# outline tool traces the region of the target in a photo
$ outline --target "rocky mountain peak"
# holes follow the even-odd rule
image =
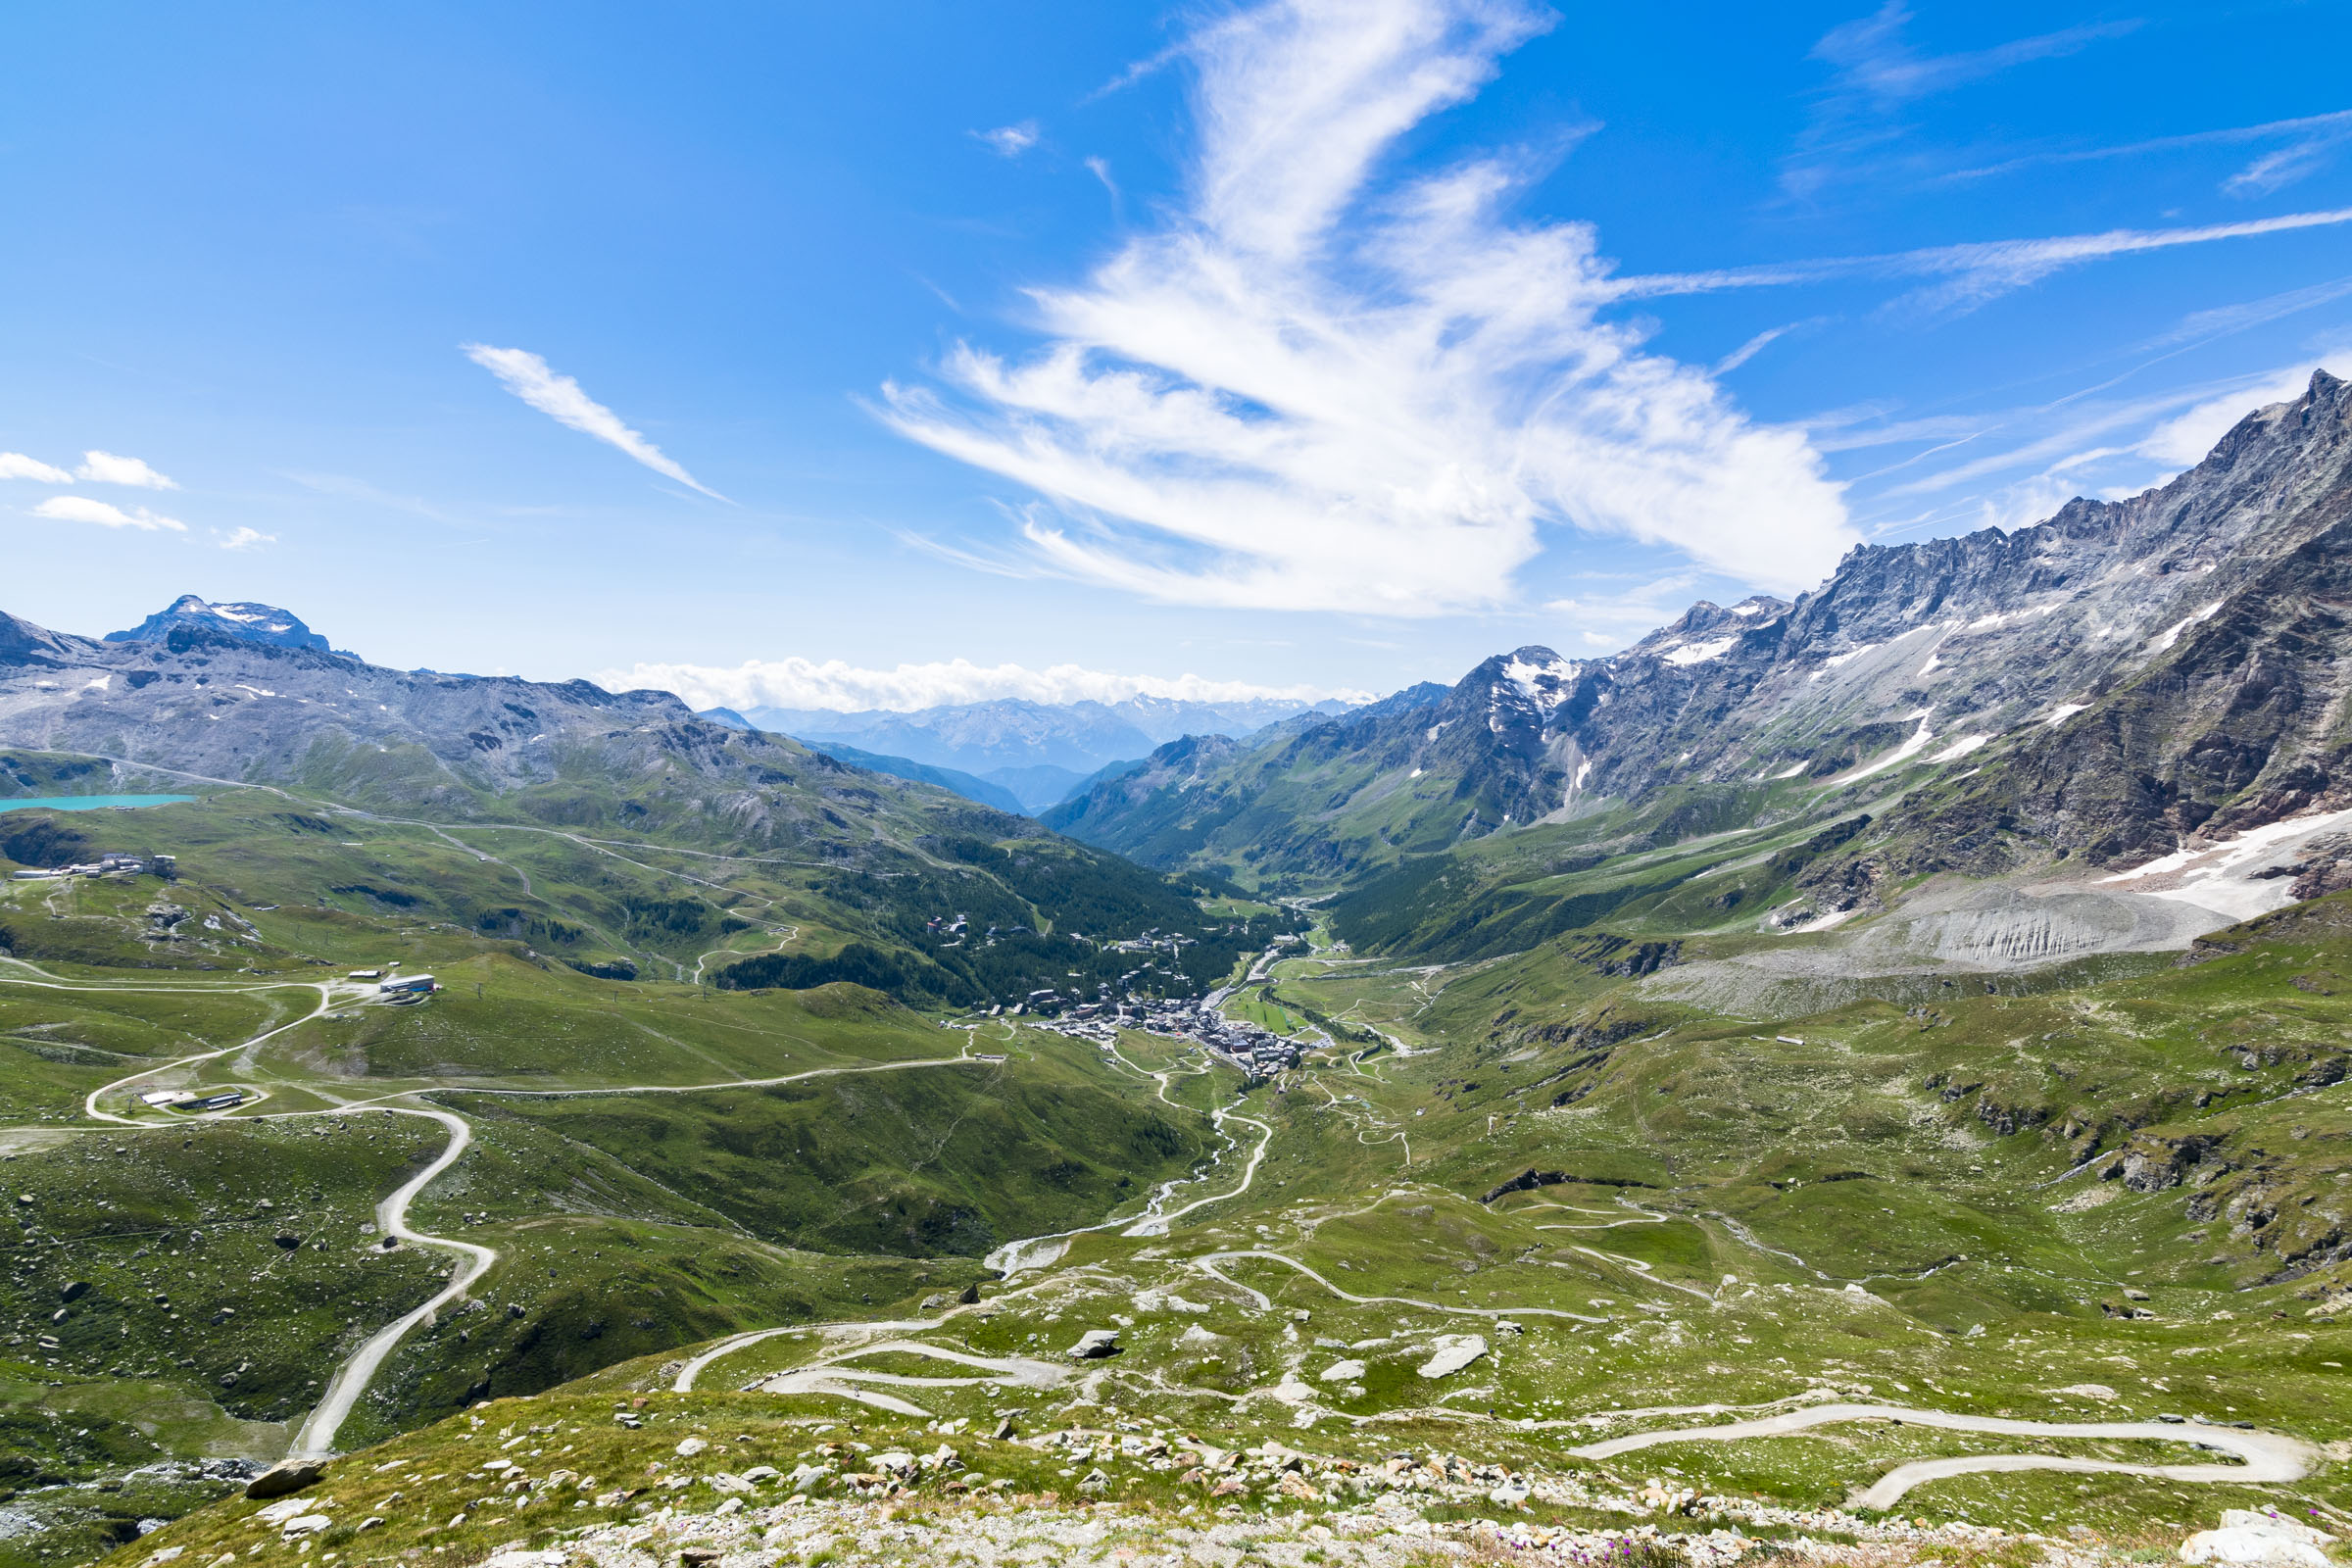
[[[164,610],[149,616],[136,627],[107,634],[103,641],[116,643],[163,641],[178,630],[189,629],[257,643],[326,653],[334,652],[326,638],[311,630],[299,617],[279,608],[252,602],[209,603],[195,594],[184,594]]]
[[[2352,806],[2352,750],[2331,725],[2352,695],[2352,385],[2322,370],[2299,397],[2247,414],[2198,465],[2136,497],[2073,500],[2034,526],[1854,549],[1827,581],[1792,603],[1761,595],[1728,607],[1702,601],[1615,658],[1578,662],[1537,645],[1492,656],[1435,701],[1391,701],[1239,754],[1222,768],[1140,777],[1089,814],[1084,834],[1132,853],[1305,876],[1437,851],[1496,830],[1645,802],[1666,788],[1757,790],[1794,809],[1824,791],[1914,791],[1902,854],[1929,867],[2059,853],[2107,863],[2167,849],[2184,833],[2258,824],[2322,802]]]

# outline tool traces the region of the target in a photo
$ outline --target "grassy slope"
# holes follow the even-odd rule
[[[538,834],[486,859],[420,829],[320,822],[245,792],[104,822],[107,847],[172,848],[181,878],[0,884],[0,914],[19,964],[0,961],[0,1095],[17,1130],[0,1134],[12,1220],[0,1223],[0,1332],[25,1382],[0,1400],[46,1433],[68,1408],[186,1409],[149,1435],[110,1426],[41,1444],[0,1490],[120,1472],[133,1457],[276,1451],[328,1374],[373,1329],[439,1288],[449,1263],[430,1250],[382,1250],[368,1229],[375,1201],[443,1145],[444,1133],[421,1119],[336,1105],[447,1085],[531,1089],[708,1084],[811,1073],[776,1090],[519,1101],[438,1090],[480,1127],[477,1147],[415,1207],[419,1227],[483,1240],[508,1254],[458,1311],[410,1338],[345,1431],[346,1442],[371,1441],[492,1395],[526,1393],[726,1331],[893,1308],[979,1277],[970,1255],[994,1239],[1091,1221],[1124,1194],[1183,1170],[1211,1146],[1201,1125],[1086,1049],[1000,1025],[987,1048],[1006,1061],[858,1076],[878,1064],[951,1060],[968,1039],[869,991],[752,992],[593,978],[475,914],[530,883],[550,921],[610,915],[589,939],[662,944],[619,923],[630,897],[702,895],[640,848],[623,858]],[[350,1005],[277,1033],[258,1048],[142,1079],[134,1088],[242,1084],[267,1097],[230,1121],[93,1129],[79,1103],[98,1085],[301,1020],[343,968],[389,963],[438,973],[447,989],[422,1006]],[[85,1557],[121,1521],[42,1494],[35,1546]],[[167,1517],[203,1495],[193,1481],[161,1497],[143,1481],[137,1507]],[[1024,874],[1068,877],[1076,863],[1049,849]],[[808,892],[713,894],[766,909]],[[694,939],[775,944],[767,929]],[[954,1223],[923,1223],[916,1208],[952,1210]]]
[[[1405,1051],[1347,1041],[1241,1106],[1274,1133],[1249,1197],[1206,1206],[1169,1237],[1082,1236],[1061,1270],[1000,1287],[933,1342],[983,1352],[1054,1353],[1083,1327],[1120,1324],[1127,1350],[1086,1394],[1010,1396],[1080,1421],[1146,1420],[1303,1443],[1276,1382],[1304,1377],[1331,1410],[1310,1441],[1373,1454],[1432,1442],[1577,1469],[1565,1450],[1594,1428],[1521,1426],[1624,1406],[1761,1402],[1820,1390],[2051,1420],[2180,1412],[2352,1443],[2346,1245],[2352,1118],[2342,1107],[2352,907],[2338,898],[2232,931],[2185,964],[2148,957],[1913,1001],[1865,995],[1813,1016],[1731,1020],[1653,999],[1621,965],[1638,940],[1684,941],[1687,956],[1752,945],[1753,902],[1783,897],[1850,802],[1752,837],[1692,846],[1674,823],[1594,822],[1490,841],[1457,862],[1555,905],[1612,883],[1671,882],[1612,906],[1601,924],[1468,962],[1404,962],[1330,951],[1285,963],[1254,1007],[1376,1028]],[[968,1260],[907,1255],[937,1245],[936,1212],[1016,1200],[1038,1229],[1109,1206],[1144,1090],[1092,1053],[1008,1038],[1025,1090],[980,1098],[968,1126],[929,1103],[973,1068],[813,1083],[836,1087],[612,1102],[447,1097],[480,1115],[482,1146],[416,1215],[518,1248],[514,1261],[402,1358],[366,1432],[585,1372],[581,1390],[654,1389],[685,1339],[754,1323],[874,1314],[976,1278]],[[856,1038],[941,1055],[960,1038],[891,1009],[842,1021],[837,999],[713,998],[536,968],[508,945],[378,917],[348,949],[395,941],[485,994],[288,1036],[265,1059],[359,1083],[450,1066],[477,1085],[638,1070],[659,1055],[683,1074],[853,1061]],[[2044,1474],[1964,1478],[1916,1493],[1903,1511],[2034,1528],[2174,1526],[2294,1494],[2352,1507],[2333,1468],[2287,1492]],[[1870,1426],[1827,1437],[1647,1450],[1624,1468],[1809,1507],[1908,1455],[2014,1449],[2016,1441]],[[1243,1258],[1222,1270],[1273,1301],[1264,1311],[1201,1267],[1205,1252],[1275,1249],[1353,1292],[1428,1302],[1349,1304],[1283,1263]],[[834,1342],[781,1336],[713,1368],[710,1389],[808,1360]],[[1418,1377],[1433,1335],[1485,1331],[1491,1355],[1443,1384]],[[811,1395],[784,1402],[689,1405],[702,1419],[842,1418],[841,1401]],[[1008,1396],[973,1387],[921,1391],[939,1416],[989,1417]],[[369,1552],[396,1549],[453,1503],[437,1492]],[[1081,1174],[1055,1184],[1021,1140],[1058,1140]],[[1458,1308],[1564,1311],[1507,1334]],[[1205,1109],[1232,1084],[1180,1076],[1169,1098]],[[1481,1203],[1482,1194],[1531,1168],[1568,1178]],[[105,1070],[38,1057],[65,1095]],[[1168,1119],[1190,1141],[1157,1168],[1179,1170],[1204,1148],[1197,1123]],[[1345,1354],[1367,1361],[1359,1382],[1324,1385],[1318,1373]],[[1638,828],[1665,841],[1582,867]],[[1437,921],[1498,903],[1480,893],[1428,910]],[[1127,1054],[1165,1067],[1177,1054],[1139,1040]],[[2050,1451],[2145,1453],[2055,1440]],[[189,1525],[206,1544],[236,1510]],[[515,1405],[516,1423],[573,1408]]]

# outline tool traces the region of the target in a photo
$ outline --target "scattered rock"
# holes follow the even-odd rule
[[[701,1454],[710,1446],[707,1439],[691,1436],[680,1441],[672,1451],[679,1457],[691,1457]]]
[[[1481,1336],[1473,1335],[1449,1336],[1438,1336],[1433,1345],[1434,1352],[1430,1359],[1417,1369],[1419,1376],[1429,1379],[1442,1378],[1460,1371],[1485,1355],[1489,1348],[1487,1341]]]
[[[1358,1358],[1336,1362],[1319,1374],[1319,1380],[1325,1382],[1351,1382],[1359,1380],[1365,1375],[1366,1363]]]
[[[2234,1568],[2325,1568],[2330,1561],[2324,1547],[2334,1539],[2320,1531],[2276,1514],[2234,1509],[2223,1512],[2221,1528],[2192,1535],[2180,1545],[2180,1554],[2185,1562],[2225,1564]]]
[[[2107,1401],[2114,1401],[2120,1396],[2117,1390],[2109,1386],[2096,1383],[2079,1383],[2048,1391],[2054,1395]]]
[[[1118,1343],[1118,1332],[1114,1330],[1093,1329],[1085,1332],[1066,1353],[1070,1359],[1100,1359],[1122,1354],[1122,1348]]]
[[[326,1473],[325,1461],[289,1459],[274,1466],[249,1482],[243,1494],[249,1498],[260,1500],[284,1497],[318,1483]]]

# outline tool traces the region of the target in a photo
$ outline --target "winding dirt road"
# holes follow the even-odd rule
[[[1251,1249],[1214,1251],[1186,1260],[1190,1265],[1225,1285],[1250,1297],[1261,1310],[1272,1309],[1271,1299],[1263,1294],[1228,1277],[1216,1265],[1223,1262],[1246,1259],[1277,1262],[1296,1270],[1341,1298],[1356,1304],[1397,1304],[1435,1312],[1500,1320],[1527,1317],[1560,1318],[1588,1324],[1601,1324],[1609,1320],[1561,1309],[1539,1307],[1484,1308],[1444,1304],[1395,1296],[1362,1296],[1343,1289],[1311,1267],[1277,1251]]]
[[[1724,1442],[1788,1435],[1837,1423],[1885,1420],[1945,1430],[2053,1439],[2186,1442],[2236,1454],[2243,1463],[2153,1465],[2041,1454],[1980,1454],[1917,1460],[1897,1466],[1851,1499],[1855,1506],[1889,1509],[1914,1488],[1933,1480],[1978,1472],[2038,1470],[2122,1474],[2191,1483],[2277,1484],[2302,1480],[2320,1456],[2311,1446],[2284,1435],[2190,1423],[2179,1425],[2152,1422],[2048,1423],[1886,1405],[1838,1403],[1825,1404],[1747,1421],[1636,1434],[1577,1447],[1571,1453],[1595,1460],[1657,1445],[1687,1442]]]
[[[463,1155],[473,1138],[470,1125],[454,1113],[434,1108],[388,1106],[375,1107],[391,1113],[421,1116],[441,1123],[450,1133],[450,1141],[439,1155],[379,1203],[376,1210],[378,1228],[385,1237],[454,1251],[463,1259],[444,1289],[404,1316],[378,1330],[335,1373],[320,1399],[296,1436],[289,1452],[291,1457],[319,1457],[332,1453],[339,1429],[389,1354],[412,1330],[434,1315],[443,1306],[462,1298],[472,1283],[500,1259],[499,1251],[488,1247],[414,1231],[407,1223],[408,1206],[416,1196]]]

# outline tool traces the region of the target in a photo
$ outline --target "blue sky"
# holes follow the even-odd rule
[[[2328,4],[1558,7],[1449,0],[1187,8],[962,4],[21,8],[0,19],[0,196],[14,220],[0,258],[0,609],[85,633],[128,626],[180,592],[279,603],[381,662],[669,682],[700,700],[852,707],[1015,695],[1389,690],[1530,641],[1581,656],[1617,648],[1692,600],[1805,587],[1851,546],[2034,521],[2072,494],[2127,495],[2179,471],[2241,412],[2352,356],[2352,15]]]

